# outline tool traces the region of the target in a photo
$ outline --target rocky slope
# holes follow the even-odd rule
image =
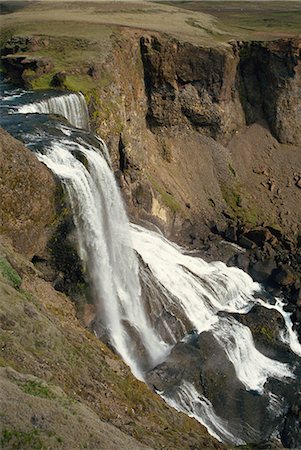
[[[73,449],[106,449],[127,448],[132,449],[161,448],[225,448],[212,438],[200,424],[168,407],[142,383],[136,380],[120,359],[78,321],[74,305],[68,297],[54,289],[48,278],[29,261],[32,252],[40,251],[50,228],[54,232],[53,218],[56,205],[55,198],[55,183],[50,172],[19,142],[12,138],[6,132],[1,132],[3,144],[2,165],[4,169],[13,161],[8,171],[2,170],[1,192],[24,196],[18,203],[2,202],[0,208],[1,218],[5,212],[11,219],[12,229],[1,229],[0,242],[0,337],[1,353],[0,358],[1,448],[26,450],[50,448]],[[13,226],[19,226],[19,217],[26,226],[33,218],[39,218],[35,239],[31,241],[27,228],[18,228],[17,235]],[[34,207],[30,208],[28,204],[34,198]],[[31,242],[31,248],[21,243]],[[12,190],[12,176],[16,181]]]

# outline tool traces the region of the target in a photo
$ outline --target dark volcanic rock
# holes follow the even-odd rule
[[[209,331],[198,335],[193,335],[186,343],[182,342],[175,346],[166,361],[155,368],[147,374],[147,382],[159,391],[164,391],[164,395],[173,397],[176,393],[183,380],[193,384],[197,391],[211,402],[217,415],[228,422],[228,429],[238,437],[244,437],[249,442],[259,442],[268,439],[280,417],[275,417],[268,407],[270,400],[267,394],[260,395],[246,390],[243,384],[237,379],[234,367],[228,358],[224,350]]]
[[[288,346],[281,341],[280,336],[285,328],[284,320],[281,314],[277,310],[269,309],[259,305],[254,305],[250,312],[246,314],[230,314],[237,320],[244,325],[248,326],[252,333],[256,348],[264,355],[272,359],[277,359],[283,362],[293,364],[295,363],[296,357],[288,347]]]
[[[42,75],[48,73],[53,69],[54,65],[52,61],[48,58],[44,57],[30,57],[14,55],[10,55],[1,57],[1,62],[8,73],[11,81],[19,84],[20,83],[27,87],[31,87],[31,82]]]
[[[238,60],[231,51],[214,48],[209,49],[198,47],[188,43],[181,43],[175,40],[156,36],[144,36],[141,40],[141,49],[144,68],[145,84],[149,102],[149,106],[147,118],[149,126],[153,127],[164,126],[168,127],[176,125],[190,125],[211,136],[215,137],[221,134],[225,136],[231,135],[236,129],[244,125],[245,119],[240,103],[238,93],[235,89],[236,72]]]
[[[296,274],[294,274],[292,270],[287,266],[283,266],[274,271],[273,278],[275,282],[282,286],[289,286],[294,284],[296,280]]]
[[[244,233],[244,236],[252,241],[258,246],[263,247],[266,242],[271,242],[276,243],[277,239],[273,235],[267,228],[261,227],[252,230],[246,233]]]
[[[296,402],[290,409],[287,415],[281,435],[281,438],[284,445],[289,448],[297,449],[301,447],[301,403]]]
[[[264,118],[268,123],[274,135],[282,143],[301,143],[301,126],[299,118],[299,113],[301,93],[301,79],[300,75],[301,63],[300,39],[284,39],[276,41],[243,43],[240,48],[240,60],[239,67],[241,95],[248,124],[253,123]]]

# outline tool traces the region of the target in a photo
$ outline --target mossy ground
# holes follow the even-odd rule
[[[241,186],[240,184],[236,183],[232,185],[223,185],[221,189],[222,191],[223,197],[228,207],[230,213],[234,220],[241,222],[245,226],[255,227],[258,223],[260,215],[258,207],[255,206],[254,201],[250,196]]]
[[[39,438],[39,434],[38,430],[33,430],[29,432],[25,432],[21,431],[4,429],[1,436],[0,441],[1,447],[2,449],[19,450],[43,450],[42,440]]]
[[[181,206],[177,200],[175,199],[171,193],[169,193],[161,186],[159,184],[152,176],[148,177],[155,191],[160,194],[160,198],[162,202],[166,207],[170,209],[171,212],[175,213],[181,210]]]
[[[8,281],[10,285],[16,289],[20,288],[21,282],[21,278],[18,273],[14,270],[10,263],[5,258],[0,256],[0,272],[3,277]]]

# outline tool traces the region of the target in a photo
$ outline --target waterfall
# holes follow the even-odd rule
[[[134,339],[132,335],[137,335],[147,354],[149,360],[148,365],[153,366],[161,362],[169,351],[169,346],[159,339],[155,331],[150,325],[145,313],[142,303],[138,261],[132,248],[130,234],[129,225],[121,197],[112,172],[105,158],[108,154],[103,142],[99,141],[102,146],[102,152],[84,142],[79,143],[66,139],[55,141],[38,156],[61,180],[67,191],[71,203],[78,236],[80,257],[86,266],[91,279],[97,302],[104,314],[104,323],[107,329],[112,344],[137,377],[142,378],[142,374],[138,357],[134,350]],[[82,163],[75,155],[81,156]]]
[[[69,123],[77,128],[88,130],[89,128],[89,116],[86,102],[82,93],[70,93],[62,95],[48,98],[47,99],[20,106],[17,110],[18,113],[25,114],[37,113],[44,114],[56,114],[65,117],[69,122]]]

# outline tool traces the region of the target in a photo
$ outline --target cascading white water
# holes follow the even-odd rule
[[[69,122],[69,123],[77,128],[88,130],[89,128],[89,116],[86,102],[82,93],[70,93],[54,97],[47,98],[47,99],[24,105],[18,107],[17,112],[24,114],[36,113],[45,114],[56,114],[65,117]]]
[[[161,235],[137,225],[131,225],[134,248],[144,261],[155,277],[166,290],[165,297],[169,298],[171,302],[177,302],[178,309],[183,311],[199,333],[208,330],[212,330],[217,339],[222,342],[236,370],[238,378],[250,389],[261,391],[264,383],[268,377],[293,377],[292,373],[285,364],[275,362],[261,355],[256,349],[249,329],[233,319],[227,319],[219,318],[217,314],[220,311],[236,313],[246,313],[257,303],[269,309],[275,309],[281,313],[284,318],[289,338],[284,337],[294,353],[300,354],[301,346],[297,338],[296,333],[292,331],[292,324],[289,316],[278,303],[271,305],[256,297],[256,292],[260,291],[260,285],[254,282],[250,276],[238,268],[228,267],[222,262],[207,263],[200,258],[186,255],[181,247],[169,241]],[[258,372],[258,376],[253,375]]]
[[[251,332],[249,328],[241,324],[232,318],[222,318],[213,328],[214,335],[225,350],[230,360],[235,368],[236,374],[248,390],[253,390],[262,393],[264,385],[269,377],[281,380],[286,377],[294,378],[294,373],[290,370],[288,365],[268,358],[262,354],[256,349]]]
[[[78,234],[79,252],[82,260],[86,265],[90,275],[97,301],[102,307],[105,317],[104,322],[107,328],[111,342],[117,351],[131,368],[136,376],[141,378],[142,374],[139,365],[138,357],[132,351],[133,345],[130,333],[125,326],[126,322],[137,333],[149,357],[149,364],[152,366],[162,361],[168,352],[169,347],[159,339],[155,331],[151,327],[146,317],[141,300],[141,290],[139,280],[139,268],[137,259],[132,248],[129,229],[129,225],[120,195],[113,174],[101,153],[91,146],[66,139],[54,143],[38,156],[62,181],[69,195]],[[75,154],[80,155],[84,162],[77,160]],[[107,148],[103,151],[107,155]]]
[[[201,423],[206,426],[211,435],[220,440],[222,435],[224,442],[236,445],[244,445],[246,442],[233,435],[231,432],[227,431],[227,422],[218,417],[215,413],[211,402],[203,396],[200,395],[192,384],[184,380],[177,391],[176,395],[171,398],[165,395],[161,395],[169,405],[180,411],[185,413],[190,417],[194,418]]]

